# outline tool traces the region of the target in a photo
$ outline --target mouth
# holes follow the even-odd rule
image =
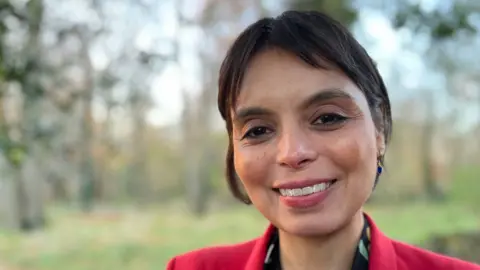
[[[297,197],[308,196],[317,193],[323,192],[327,190],[333,186],[337,181],[337,179],[333,179],[333,180],[312,185],[303,187],[295,188],[274,188],[273,190],[277,192],[280,196],[287,197]]]

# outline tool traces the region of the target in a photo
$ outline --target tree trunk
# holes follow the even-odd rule
[[[131,197],[137,201],[143,203],[147,201],[150,194],[148,194],[149,186],[147,167],[147,163],[146,134],[146,130],[144,102],[145,97],[142,96],[142,93],[133,93],[132,107],[133,111],[132,113],[134,124],[133,122],[132,147],[133,145],[132,154],[132,168],[130,176],[128,180],[128,192]],[[133,91],[142,91],[138,89],[133,89]]]
[[[433,97],[431,93],[427,93],[425,97],[426,108],[425,121],[424,121],[422,138],[421,151],[423,166],[423,171],[424,189],[425,193],[429,199],[436,200],[444,200],[444,195],[442,190],[438,184],[438,179],[435,179],[435,175],[433,170],[434,164],[432,156],[432,149],[435,132],[435,119],[434,102]]]
[[[477,138],[480,138],[480,76],[478,76],[477,83],[477,103],[478,115],[477,132]],[[477,164],[480,165],[480,143],[477,143]]]
[[[85,72],[84,83],[81,102],[82,106],[82,125],[80,141],[81,154],[80,155],[80,174],[81,178],[80,187],[80,205],[82,210],[87,212],[93,209],[96,190],[99,188],[95,176],[92,148],[93,124],[92,107],[94,84],[94,72],[88,50],[90,41],[86,29],[78,29],[77,33],[81,43],[81,50],[80,54],[82,58],[82,66]]]
[[[202,203],[202,197],[200,173],[200,160],[199,155],[201,146],[198,140],[200,131],[195,128],[199,125],[193,117],[195,115],[192,111],[192,107],[187,96],[184,96],[184,109],[182,123],[183,142],[184,172],[185,188],[187,203],[190,211],[197,215],[202,215],[205,209],[204,205]]]
[[[28,11],[28,19],[29,35],[25,52],[26,52],[27,65],[30,69],[25,69],[24,80],[20,82],[24,96],[22,118],[23,132],[23,142],[27,150],[27,157],[21,160],[20,164],[14,168],[13,173],[15,181],[15,186],[19,229],[24,230],[31,230],[43,227],[45,223],[43,205],[43,175],[42,166],[39,166],[39,162],[42,158],[41,147],[41,136],[42,131],[39,123],[42,118],[42,111],[41,96],[42,92],[40,80],[40,63],[39,59],[41,54],[40,35],[40,30],[43,19],[43,4],[42,0],[30,0],[27,5]]]
[[[91,102],[90,98],[87,94],[86,97],[81,101],[83,106],[82,120],[81,141],[80,146],[81,150],[80,159],[80,174],[81,178],[80,183],[80,205],[82,210],[87,212],[91,210],[93,206],[94,196],[95,191],[94,178],[94,172],[92,159],[91,146]]]
[[[14,197],[13,195],[14,202],[12,205],[12,214],[10,217],[14,219],[10,221],[10,225],[16,229],[25,230],[29,227],[29,222],[27,218],[28,208],[28,197],[20,168],[15,168],[12,170],[12,174]]]
[[[102,136],[100,139],[103,148],[104,146],[104,151],[101,157],[97,161],[97,174],[98,180],[101,184],[102,188],[102,199],[111,199],[111,195],[116,192],[114,192],[115,187],[112,185],[110,169],[110,160],[112,156],[112,149],[114,148],[114,144],[113,139],[111,135],[112,131],[112,106],[109,104],[107,108],[106,118],[102,128]],[[118,183],[114,183],[112,184],[118,185]]]
[[[45,194],[44,190],[45,180],[45,166],[43,157],[45,152],[44,147],[40,142],[34,142],[29,149],[30,153],[24,162],[22,169],[23,184],[27,195],[26,199],[27,207],[26,219],[22,222],[22,230],[31,230],[41,228],[45,225],[45,212],[44,214]]]

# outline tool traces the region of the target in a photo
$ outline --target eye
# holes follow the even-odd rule
[[[246,138],[251,139],[257,139],[267,134],[271,133],[271,131],[269,128],[262,126],[258,126],[250,129],[246,132],[242,139]]]
[[[316,118],[313,124],[318,125],[333,125],[343,123],[346,119],[347,121],[347,117],[344,116],[339,114],[333,113],[326,113],[328,114],[323,114]]]

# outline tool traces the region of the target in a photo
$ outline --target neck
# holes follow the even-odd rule
[[[346,226],[339,230],[326,236],[319,236],[303,237],[292,235],[279,229],[280,253],[283,269],[306,270],[312,269],[337,270],[347,270],[351,269],[352,264],[364,224],[363,212],[359,210]]]

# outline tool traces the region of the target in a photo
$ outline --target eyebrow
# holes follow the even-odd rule
[[[309,97],[304,101],[300,104],[299,108],[304,109],[320,103],[328,101],[334,99],[344,99],[353,100],[352,96],[347,93],[341,89],[339,88],[330,88],[326,89],[323,89]]]
[[[238,111],[234,113],[233,122],[240,122],[245,119],[252,117],[265,116],[271,115],[275,114],[270,110],[262,107],[245,107],[247,108],[242,108],[238,110]]]
[[[339,88],[326,88],[328,89],[323,89],[312,95],[300,104],[299,109],[305,109],[317,104],[328,101],[334,99],[346,99],[353,100],[352,96],[347,93]],[[236,111],[233,116],[233,121],[236,122],[241,121],[244,119],[252,117],[265,116],[272,115],[275,113],[268,109],[261,107],[244,107],[246,108],[241,108]]]

